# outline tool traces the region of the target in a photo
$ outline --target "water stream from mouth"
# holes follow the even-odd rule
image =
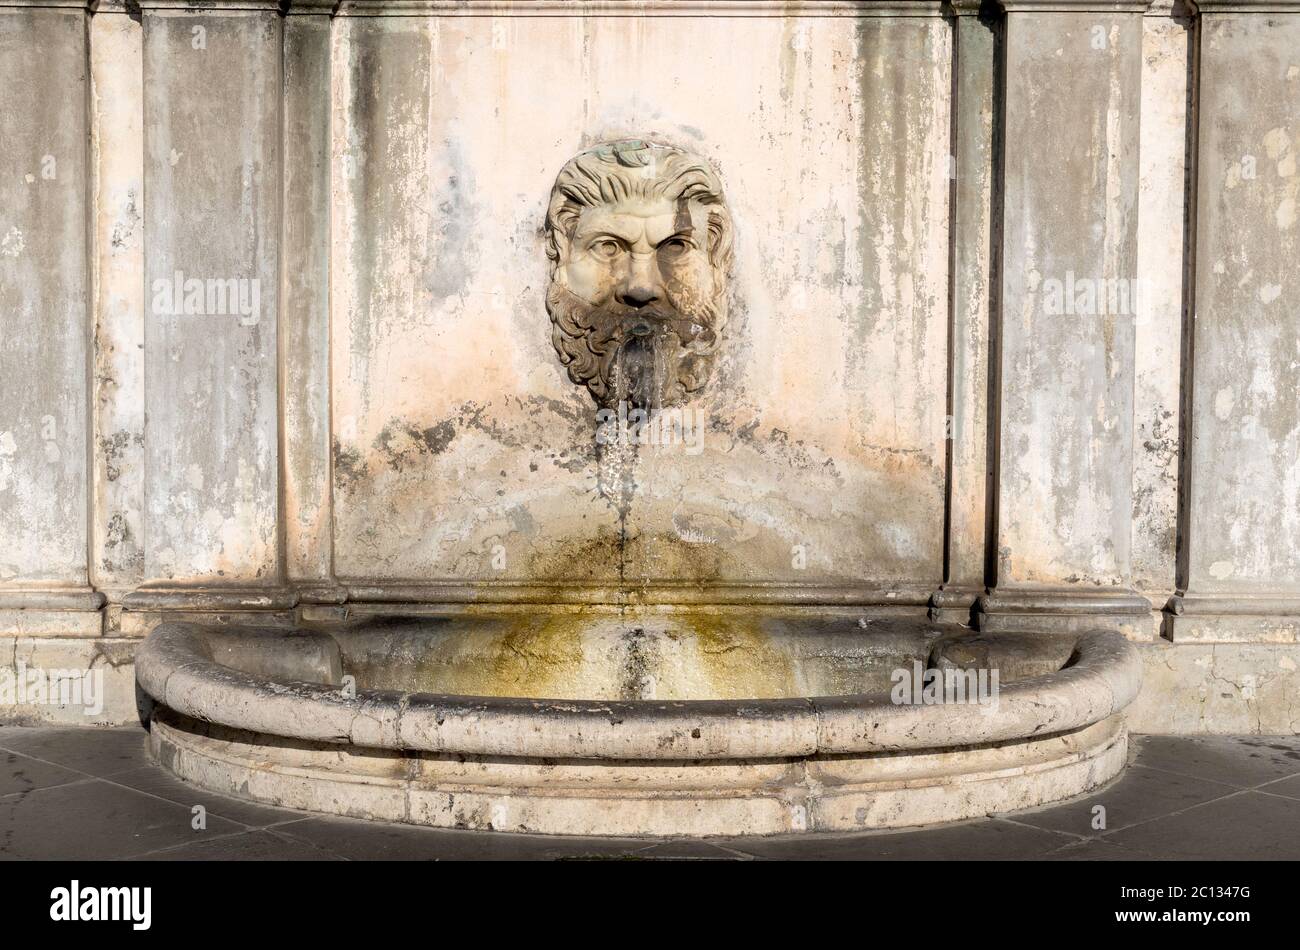
[[[628,323],[628,337],[616,353],[611,375],[610,393],[618,420],[618,437],[597,446],[601,493],[613,502],[618,513],[619,537],[619,587],[623,592],[629,587],[629,520],[633,498],[639,487],[637,478],[640,454],[639,432],[664,408],[665,390],[669,375],[670,328],[662,321],[643,315],[633,317]],[[643,584],[649,584],[649,564],[643,564]],[[628,424],[626,431],[622,425],[624,418]]]
[[[619,404],[626,404],[629,409],[640,409],[651,417],[662,408],[664,385],[667,373],[666,342],[662,328],[657,330],[645,317],[631,323],[629,339],[619,349],[615,359],[615,395]]]

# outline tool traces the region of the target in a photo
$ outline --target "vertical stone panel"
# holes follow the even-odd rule
[[[1195,304],[1184,593],[1174,604],[1173,639],[1296,641],[1300,634],[1300,386],[1300,44],[1300,5],[1293,3],[1208,2],[1201,4]]]
[[[79,7],[10,5],[0,9],[0,259],[0,632],[11,632],[35,622],[35,614],[14,615],[16,609],[95,608],[101,598],[90,592],[88,578],[88,303],[86,153],[87,54],[85,12]],[[97,616],[88,613],[68,619],[79,632],[96,633]]]
[[[312,599],[332,599],[332,507],[330,501],[329,274],[330,258],[330,3],[294,3],[284,23],[284,174],[280,328],[283,396],[284,539],[288,579],[299,589],[311,588]]]
[[[1131,592],[1131,552],[1135,286],[1137,277],[1138,163],[1143,4],[1007,1],[1006,7],[1005,120],[1000,319],[1001,323],[997,589],[984,602],[986,626],[1040,626],[1045,622],[1072,622],[1071,615],[1111,616],[1130,630],[1149,629],[1149,605]]]
[[[951,67],[951,30],[935,3],[806,18],[765,6],[757,15],[513,16],[384,17],[374,4],[349,4],[335,21],[333,58],[332,358],[336,567],[356,597],[607,597],[633,588],[678,597],[864,597],[921,608],[942,579]],[[549,267],[540,231],[555,174],[580,149],[627,136],[660,139],[695,150],[717,166],[736,225],[737,248],[723,358],[698,406],[707,422],[700,453],[647,449],[614,474],[596,458],[595,405],[567,379],[552,346],[544,302]],[[621,498],[607,490],[611,480],[636,487]]]
[[[951,298],[950,413],[947,429],[950,442],[946,573],[943,588],[933,599],[939,617],[965,622],[985,582],[989,456],[988,433],[990,337],[990,305],[996,25],[991,17],[981,17],[979,0],[956,3],[954,100],[952,280]]]
[[[146,352],[146,579],[153,584],[260,588],[280,582],[277,322],[280,228],[281,19],[274,6],[204,7],[145,1],[144,5],[145,166]]]
[[[147,304],[144,279],[143,27],[139,16],[130,16],[123,5],[100,4],[90,22],[92,184],[94,200],[92,261],[95,293],[93,399],[93,460],[92,575],[97,586],[115,600],[142,582],[145,553],[144,454],[144,335]]]
[[[1189,67],[1192,30],[1190,15],[1181,2],[1158,0],[1143,17],[1143,46],[1138,239],[1138,274],[1140,301],[1136,315],[1133,450],[1133,501],[1132,554],[1134,586],[1150,599],[1153,609],[1162,609],[1174,591],[1178,498],[1179,439],[1185,269]]]
[[[834,538],[848,556],[866,559],[858,574],[909,588],[926,579],[942,582],[943,498],[947,445],[950,197],[952,160],[952,27],[932,8],[916,5],[915,16],[866,16],[859,23],[860,100],[854,104],[860,117],[860,230],[855,236],[863,251],[862,286],[857,312],[846,322],[843,388],[852,405],[851,438],[862,451],[856,462],[876,477],[860,502],[871,524],[858,527],[870,538],[861,549],[844,537]]]

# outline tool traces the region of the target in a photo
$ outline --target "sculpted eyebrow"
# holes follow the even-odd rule
[[[609,239],[615,240],[623,244],[629,243],[628,238],[615,232],[607,231],[597,231],[587,235],[582,236],[584,241],[593,241]]]

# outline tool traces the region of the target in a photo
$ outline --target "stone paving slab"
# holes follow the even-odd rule
[[[1300,774],[1261,786],[1260,790],[1267,793],[1291,798],[1300,799]]]
[[[1252,788],[1274,779],[1300,774],[1300,736],[1277,737],[1267,736],[1203,736],[1193,737],[1146,736],[1137,738],[1136,745],[1140,749],[1142,766],[1217,782],[1241,788]]]
[[[192,842],[197,834],[218,835],[241,831],[243,826],[210,816],[206,833],[191,829],[191,811],[186,807],[104,782],[83,782],[0,797],[0,854],[25,859],[88,860],[112,860]]]
[[[26,792],[41,788],[46,788],[88,780],[86,775],[43,761],[5,750],[0,753],[0,796]]]
[[[1120,845],[1104,837],[1078,841],[1043,856],[1045,860],[1070,862],[1081,861],[1120,862],[1165,860],[1173,860],[1167,856],[1160,856]]]
[[[942,860],[961,859],[1002,860],[1044,857],[1051,852],[1074,842],[1075,838],[1060,833],[995,819],[983,819],[916,831],[867,832],[855,834],[830,834],[754,839],[727,839],[724,845],[759,858],[793,860]]]
[[[1300,854],[1300,811],[1295,800],[1248,790],[1117,832],[1114,837],[1117,844],[1177,859],[1220,860],[1295,860]]]
[[[0,859],[257,860],[633,860],[874,859],[879,860],[1034,859],[1090,861],[1218,859],[1300,859],[1300,737],[1135,737],[1131,767],[1114,783],[1089,795],[1053,807],[922,830],[703,840],[587,839],[430,829],[315,815],[240,801],[197,789],[161,770],[147,759],[144,731],[138,728],[81,728],[0,726]],[[1106,829],[1093,829],[1094,805],[1106,806]],[[206,808],[206,829],[192,828],[194,805]]]
[[[104,777],[137,768],[146,762],[145,741],[148,734],[141,728],[86,728],[31,727],[7,732],[0,736],[0,748],[64,766],[93,776]]]
[[[195,805],[202,805],[208,813],[240,824],[248,828],[263,828],[284,823],[295,818],[304,819],[315,816],[310,813],[263,805],[210,792],[180,780],[151,762],[126,772],[114,774],[110,780],[116,784],[191,808]]]
[[[172,861],[241,861],[245,860],[342,861],[347,859],[303,841],[297,840],[263,829],[255,829],[233,834],[207,838],[176,847],[133,857],[127,860]]]
[[[1161,771],[1133,763],[1113,782],[1087,796],[1064,803],[1015,814],[1014,820],[1023,824],[1090,838],[1099,830],[1113,831],[1239,792],[1237,787],[1184,775]],[[1098,829],[1092,826],[1104,817],[1104,828]],[[1098,804],[1105,809],[1104,813],[1095,813]]]
[[[397,824],[376,823],[357,819],[320,817],[279,827],[275,831],[288,837],[304,840],[353,860],[547,860],[620,859],[630,857],[653,846],[653,841],[633,839],[610,839],[508,834],[423,828]]]

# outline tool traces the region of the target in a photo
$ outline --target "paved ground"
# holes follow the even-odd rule
[[[768,858],[891,859],[1040,858],[1066,860],[1185,859],[1300,859],[1300,737],[1136,738],[1131,766],[1118,781],[1096,794],[1058,806],[923,831],[804,836],[775,839],[710,839],[706,842],[563,838],[436,830],[325,817],[250,804],[206,793],[170,777],[147,760],[142,730],[0,727],[0,859],[277,859],[302,860],[425,859],[739,859]],[[207,808],[207,830],[191,828],[193,805]],[[1106,807],[1106,830],[1092,830],[1094,805]]]

